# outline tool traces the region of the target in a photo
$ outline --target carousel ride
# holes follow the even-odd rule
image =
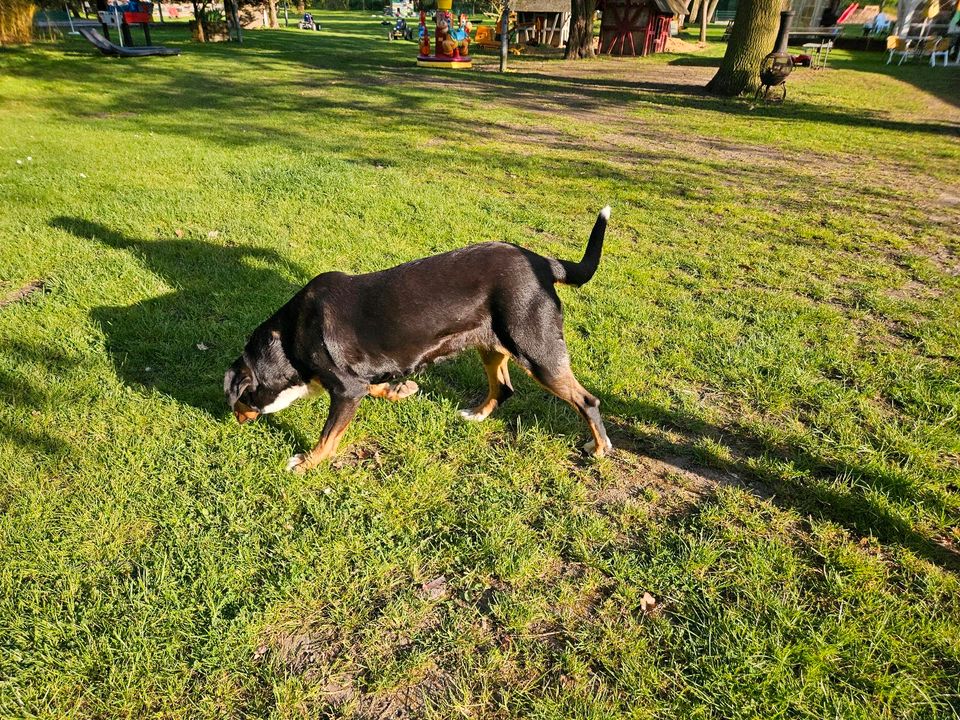
[[[424,67],[438,67],[452,69],[468,69],[473,65],[469,54],[470,34],[472,27],[465,13],[459,14],[458,23],[455,28],[451,12],[453,0],[438,0],[435,21],[434,42],[432,46],[426,22],[426,15],[424,11],[420,11],[419,34],[419,54],[417,60],[418,65]]]

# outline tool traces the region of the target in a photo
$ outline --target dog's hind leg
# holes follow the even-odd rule
[[[288,462],[287,469],[297,473],[304,473],[335,454],[340,441],[348,425],[353,418],[362,397],[355,397],[331,393],[330,410],[324,425],[319,442],[310,452],[293,456]]]
[[[541,385],[575,408],[587,423],[593,438],[582,446],[584,451],[595,456],[600,456],[613,448],[609,439],[599,412],[600,401],[585,389],[575,377],[569,364],[569,357],[565,343],[561,339],[559,342],[547,343],[539,347],[533,357],[527,354],[521,355],[518,361]]]
[[[548,372],[541,368],[535,366],[532,373],[535,379],[553,393],[573,406],[588,424],[593,438],[582,446],[585,452],[599,457],[612,448],[612,444],[608,437],[599,412],[600,401],[585,389],[578,381],[569,367],[559,369],[559,372]]]
[[[368,390],[369,394],[373,397],[386,399],[395,402],[415,394],[419,388],[418,384],[410,379],[400,383],[382,383],[369,385]]]
[[[460,410],[460,415],[469,421],[480,421],[486,419],[495,408],[507,400],[514,392],[509,374],[508,362],[509,356],[497,350],[480,349],[480,354],[486,373],[488,381],[488,393],[486,399],[479,405],[473,408]]]

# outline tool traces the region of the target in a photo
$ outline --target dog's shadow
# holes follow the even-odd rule
[[[305,277],[302,270],[272,250],[225,245],[186,239],[135,240],[97,223],[73,217],[57,217],[50,224],[85,241],[94,241],[110,249],[126,251],[172,290],[126,306],[103,306],[91,310],[91,318],[102,330],[107,351],[119,378],[127,385],[152,388],[179,401],[215,415],[227,413],[222,391],[222,378],[226,367],[241,351],[250,332],[301,287],[294,279]],[[121,276],[120,286],[133,284]]]

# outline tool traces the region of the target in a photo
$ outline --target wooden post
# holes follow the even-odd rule
[[[509,38],[509,17],[510,13],[509,6],[509,0],[504,0],[503,13],[501,21],[501,37],[500,60],[500,72],[505,72],[507,68],[507,61]]]
[[[701,5],[700,26],[700,30],[699,43],[706,43],[707,37],[708,11],[708,2],[704,0]]]

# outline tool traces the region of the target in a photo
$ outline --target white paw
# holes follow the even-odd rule
[[[486,419],[487,415],[481,413],[475,412],[471,409],[462,409],[458,411],[458,412],[461,417],[466,420],[473,422],[478,422],[482,421]]]
[[[304,462],[305,458],[304,454],[297,454],[289,458],[285,469],[290,472],[296,472],[296,468]]]
[[[599,451],[597,451],[597,446],[595,441],[592,439],[582,446],[583,450],[588,454],[597,456],[601,456],[612,449],[612,444],[608,439],[604,447]]]
[[[417,383],[411,380],[408,380],[393,387],[393,389],[398,399],[403,399],[413,395],[420,389]]]

